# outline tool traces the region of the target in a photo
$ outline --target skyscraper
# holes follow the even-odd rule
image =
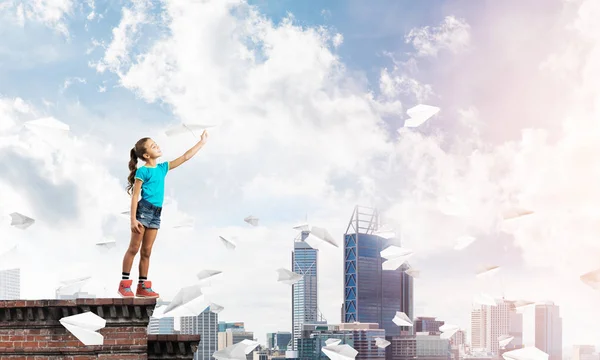
[[[181,334],[198,334],[202,336],[197,350],[194,356],[194,360],[209,360],[214,359],[212,356],[214,352],[218,350],[218,314],[211,311],[209,306],[204,311],[197,316],[181,317]]]
[[[20,298],[20,269],[16,268],[17,269],[0,270],[0,300],[16,300]]]
[[[294,239],[294,250],[292,253],[292,271],[299,274],[303,275],[303,278],[292,286],[292,331],[293,337],[292,350],[296,349],[298,340],[301,336],[303,324],[318,323],[318,295],[317,270],[318,250],[313,248],[305,242],[309,234],[308,230],[304,230]]]
[[[267,348],[270,350],[278,350],[282,352],[287,351],[288,346],[292,338],[292,334],[289,332],[282,332],[281,331],[274,333],[267,333]]]
[[[542,351],[548,354],[549,356],[548,360],[562,360],[562,320],[559,311],[559,307],[552,302],[548,302],[544,304],[535,304],[535,346]]]
[[[479,305],[479,308],[473,309],[471,315],[471,345],[474,350],[489,352],[498,355],[500,354],[499,337],[506,335],[516,336],[507,347],[507,349],[513,349],[517,343],[521,342],[522,317],[517,313],[513,302],[502,299],[495,299],[497,306],[483,305]]]
[[[353,322],[376,323],[385,330],[386,336],[399,336],[401,332],[412,333],[412,327],[399,327],[392,322],[397,311],[404,312],[409,318],[413,319],[413,278],[404,272],[410,268],[405,264],[396,270],[382,270],[382,264],[383,260],[379,253],[393,242],[375,234],[379,228],[378,210],[356,206],[344,237],[344,296],[343,323]]]

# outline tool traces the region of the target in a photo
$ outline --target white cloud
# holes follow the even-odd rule
[[[436,56],[442,50],[448,50],[454,53],[461,51],[468,47],[470,40],[470,26],[464,20],[451,16],[446,16],[440,26],[434,27],[427,26],[412,29],[405,38],[406,43],[411,43],[417,51],[419,56]]]
[[[72,14],[74,4],[72,0],[48,0],[30,1],[4,0],[0,5],[0,11],[9,16],[20,25],[23,26],[26,20],[39,22],[61,33],[65,36],[69,37],[69,31],[66,24],[66,17]]]

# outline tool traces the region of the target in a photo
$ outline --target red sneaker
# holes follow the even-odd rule
[[[153,298],[158,298],[159,294],[153,291],[151,287],[152,283],[151,281],[145,281],[143,282],[138,284],[137,290],[135,295],[136,297]]]
[[[121,280],[119,287],[118,292],[122,297],[127,298],[133,297],[135,296],[132,290],[131,291],[132,280]]]

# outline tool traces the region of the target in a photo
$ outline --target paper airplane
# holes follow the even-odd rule
[[[531,305],[535,304],[535,302],[523,300],[517,300],[512,302],[517,310],[518,309]]]
[[[81,289],[90,278],[91,280],[91,276],[85,276],[87,277],[82,277],[74,279],[59,282],[63,285],[56,289],[56,295],[72,295],[77,292],[81,291]]]
[[[354,360],[358,352],[349,345],[345,344],[343,345],[336,345],[326,346],[322,348],[323,353],[332,360]]]
[[[390,342],[382,338],[378,338],[380,337],[376,338],[375,339],[376,343],[374,344],[379,348],[380,348],[384,349],[391,344]]]
[[[497,306],[495,299],[491,296],[487,294],[483,293],[479,294],[474,297],[474,302],[482,305]]]
[[[164,317],[197,316],[210,306],[205,301],[200,284],[197,284],[180,289],[168,306],[164,310],[162,316]]]
[[[340,344],[342,340],[340,339],[330,338],[325,341],[326,346],[331,346],[338,345]]]
[[[326,229],[318,227],[313,226],[310,230],[310,233],[321,240],[331,244],[336,247],[340,247],[339,246],[335,240],[329,233]]]
[[[535,213],[532,211],[520,208],[514,207],[503,211],[502,216],[504,220],[508,220]]]
[[[299,224],[301,225],[294,226],[293,229],[300,231],[309,231],[310,227],[309,228],[309,224]]]
[[[499,337],[498,336],[499,346],[502,350],[503,349],[514,339],[514,337],[509,335],[503,335]]]
[[[454,248],[456,250],[462,250],[464,249],[473,243],[476,239],[475,237],[469,236],[462,236],[457,239]]]
[[[396,233],[390,228],[386,226],[385,226],[380,229],[372,233],[375,235],[383,238],[388,240],[396,237]]]
[[[246,355],[251,353],[260,343],[253,341],[245,339],[238,343],[228,346],[221,350],[215,351],[212,356],[217,360],[246,360]]]
[[[459,327],[455,325],[451,324],[446,324],[439,327],[439,331],[443,332],[440,335],[440,339],[448,339],[452,337],[459,329]]]
[[[533,346],[528,346],[530,347],[526,347],[510,351],[503,353],[502,355],[505,360],[548,360],[549,355]]]
[[[279,268],[281,269],[277,269],[278,275],[278,281],[283,283],[285,284],[292,285],[296,283],[302,279],[304,275],[298,274],[296,273],[283,268]]]
[[[414,278],[419,278],[420,276],[420,271],[416,269],[412,268],[411,268],[407,270],[406,269],[405,273]]]
[[[210,306],[210,311],[216,313],[220,313],[223,309],[224,311],[224,307],[220,305],[213,303],[211,303]]]
[[[59,321],[66,329],[86,346],[99,345],[103,345],[104,341],[104,337],[96,331],[106,327],[106,320],[91,312],[85,312],[83,313],[61,318]]]
[[[404,127],[408,127],[412,128],[417,127],[421,125],[440,111],[440,108],[428,105],[420,104],[416,106],[407,110],[407,114],[410,118],[405,121]]]
[[[398,326],[407,326],[412,327],[413,325],[412,320],[403,312],[399,312],[397,311],[393,319],[391,320]]]
[[[400,267],[413,255],[413,251],[408,249],[402,248],[394,245],[390,245],[390,246],[380,252],[380,257],[388,259],[382,263],[382,270],[396,270]]]
[[[596,290],[600,290],[600,268],[593,271],[587,273],[580,276],[580,280],[587,285]]]
[[[116,245],[116,240],[111,238],[106,238],[101,241],[97,243],[96,242],[96,246],[103,248],[108,249],[114,248]]]
[[[258,224],[259,218],[255,217],[250,215],[251,216],[249,216],[245,218],[244,219],[245,222],[253,226],[258,226]]]
[[[236,248],[236,244],[233,241],[229,240],[226,239],[221,236],[219,236],[219,238],[223,244],[224,244],[226,248],[230,250],[234,250]]]
[[[11,226],[18,228],[23,230],[26,229],[35,223],[35,220],[19,213],[15,212],[14,212],[10,214],[11,220]]]
[[[199,124],[187,123],[184,123],[174,126],[167,130],[165,132],[167,136],[172,136],[182,134],[189,132],[196,137],[195,131],[202,131],[206,129],[214,127],[216,125]]]
[[[480,279],[485,278],[489,278],[496,274],[500,269],[500,267],[498,266],[486,266],[480,270],[476,273],[476,277]]]
[[[198,280],[202,281],[211,277],[222,273],[222,271],[218,270],[201,270],[197,275]]]

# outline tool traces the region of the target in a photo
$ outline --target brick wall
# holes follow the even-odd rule
[[[181,338],[173,337],[152,338],[149,352],[147,329],[149,320],[155,305],[155,299],[78,299],[74,300],[26,300],[0,301],[0,360],[80,360],[101,359],[112,360],[157,359],[191,359],[199,341],[199,336]],[[89,310],[106,320],[106,326],[98,332],[104,336],[104,346],[86,346],[61,325],[59,320],[64,317],[78,314]]]

